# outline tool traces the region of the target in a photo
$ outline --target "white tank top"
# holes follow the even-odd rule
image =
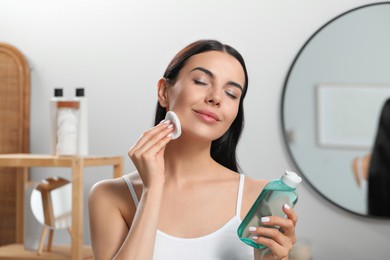
[[[207,235],[195,238],[181,238],[172,236],[157,229],[153,260],[206,260],[254,260],[254,252],[253,248],[247,245],[240,240],[237,234],[237,229],[241,222],[240,214],[242,201],[242,197],[244,185],[244,175],[240,174],[239,184],[237,198],[236,213],[227,223],[217,230]],[[139,202],[134,189],[134,188],[126,174],[123,178],[126,182],[134,202],[137,208]]]

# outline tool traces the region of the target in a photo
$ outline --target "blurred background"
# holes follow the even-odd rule
[[[245,103],[245,127],[238,149],[239,162],[243,172],[254,178],[274,179],[280,177],[286,169],[299,171],[290,156],[284,138],[281,116],[282,96],[286,78],[296,56],[307,40],[322,26],[339,15],[357,7],[377,2],[366,0],[313,0],[277,1],[253,0],[244,1],[232,0],[189,0],[185,1],[175,0],[160,1],[146,0],[78,0],[58,1],[40,0],[16,0],[12,1],[0,0],[0,41],[15,46],[24,54],[31,68],[31,99],[30,152],[36,154],[51,154],[49,99],[53,96],[54,88],[63,87],[65,97],[73,98],[76,87],[84,87],[88,103],[89,127],[89,150],[92,155],[119,155],[125,158],[124,174],[136,170],[127,156],[127,151],[145,130],[152,126],[156,101],[157,81],[176,52],[192,41],[207,38],[217,39],[238,49],[245,58],[249,75],[249,88]],[[305,180],[299,188],[300,198],[296,208],[299,218],[297,229],[298,243],[309,245],[313,259],[388,259],[390,252],[390,221],[352,213],[336,205],[320,194]],[[84,244],[90,244],[87,206],[87,195],[91,186],[100,180],[113,177],[111,167],[86,168],[84,183]],[[31,179],[38,180],[54,175],[70,178],[70,169],[32,168]],[[27,218],[27,231],[34,239],[40,230],[31,214]],[[57,231],[53,242],[58,244],[69,243],[69,234],[65,231]],[[323,178],[330,183],[337,180]]]

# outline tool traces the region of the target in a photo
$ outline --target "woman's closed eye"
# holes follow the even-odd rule
[[[224,92],[227,96],[233,100],[237,99],[240,96],[236,93],[237,91],[233,89],[229,88],[225,89]],[[197,79],[193,79],[194,84],[197,85],[205,87],[210,85],[210,83],[207,79],[203,79],[195,78]]]
[[[225,91],[226,95],[233,99],[237,99],[237,96],[233,93],[229,91]]]
[[[193,80],[195,84],[204,86],[208,84],[206,81],[198,80],[195,79]]]

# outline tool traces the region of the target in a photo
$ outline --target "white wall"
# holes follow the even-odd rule
[[[359,0],[304,1],[228,0],[211,1],[207,0],[130,1],[116,0],[107,1],[99,0],[58,1],[40,0],[30,1],[16,0],[12,1],[0,0],[0,41],[9,43],[20,49],[26,56],[32,68],[31,117],[31,153],[50,153],[50,140],[48,102],[55,86],[62,86],[65,90],[65,95],[71,97],[75,86],[85,86],[89,100],[90,126],[90,150],[92,154],[113,154],[126,156],[128,148],[134,143],[142,132],[152,125],[156,91],[156,83],[172,56],[186,44],[200,38],[216,38],[237,48],[246,59],[250,79],[249,90],[245,105],[246,113],[246,126],[239,148],[239,156],[242,167],[247,174],[257,178],[275,179],[287,168],[293,167],[282,141],[280,118],[280,102],[284,79],[296,53],[312,33],[332,18],[352,8],[375,1]],[[390,252],[390,222],[357,217],[339,209],[320,196],[307,184],[303,184],[300,189],[301,197],[296,209],[300,217],[297,229],[298,240],[310,241],[314,259],[385,259]],[[111,167],[87,169],[85,180],[85,194],[97,180],[110,177]],[[70,177],[68,169],[58,170],[39,168],[32,171],[36,180],[53,174]],[[67,232],[57,232],[54,237],[57,243],[68,242]],[[89,229],[86,215],[85,240],[89,244]],[[135,169],[126,158],[125,173]],[[31,219],[28,226],[33,226],[35,222]]]

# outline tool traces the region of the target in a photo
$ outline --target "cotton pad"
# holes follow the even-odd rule
[[[170,121],[174,126],[175,130],[172,133],[172,140],[177,139],[181,134],[181,125],[179,119],[176,114],[172,111],[168,111],[165,118],[166,120],[170,120]]]

